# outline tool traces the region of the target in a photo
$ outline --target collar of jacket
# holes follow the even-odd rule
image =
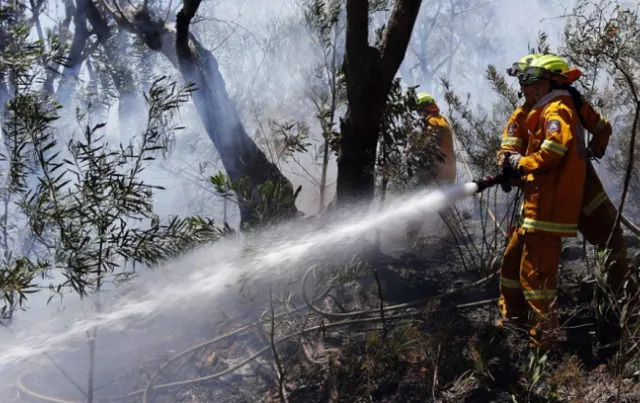
[[[549,103],[556,98],[563,96],[569,96],[570,98],[571,94],[566,90],[560,90],[556,89],[547,94],[543,97],[534,105],[532,109],[534,110]]]

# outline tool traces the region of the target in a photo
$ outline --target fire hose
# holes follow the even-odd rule
[[[518,174],[513,171],[503,168],[501,172],[496,175],[486,177],[478,180],[472,181],[477,184],[478,188],[477,193],[480,193],[487,189],[495,186],[500,185],[503,191],[507,193],[511,191],[512,187],[510,183],[509,183],[511,179],[516,179],[519,177]]]
[[[489,188],[499,185],[507,193],[511,191],[511,187],[510,180],[518,179],[519,175],[513,171],[503,168],[501,172],[495,175],[485,177],[480,179],[472,181],[477,184],[478,188],[477,193],[480,193]],[[640,228],[633,223],[623,214],[621,216],[621,221],[627,229],[640,238]]]

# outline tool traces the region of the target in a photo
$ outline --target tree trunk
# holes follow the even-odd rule
[[[359,114],[350,107],[345,118],[341,123],[340,153],[337,162],[338,173],[337,182],[337,206],[342,206],[360,200],[371,201],[374,194],[374,171],[379,123],[373,114],[377,112],[375,106],[371,105],[371,116]],[[368,94],[364,90],[362,94]],[[374,99],[371,97],[363,99]]]
[[[133,134],[138,131],[135,124],[139,119],[140,114],[146,113],[144,106],[140,100],[137,92],[133,73],[129,67],[123,62],[117,59],[121,42],[127,39],[123,37],[124,29],[117,33],[118,37],[111,38],[111,33],[107,23],[92,0],[84,0],[86,3],[86,10],[87,18],[95,33],[107,59],[114,61],[115,65],[111,72],[111,76],[119,95],[118,108],[118,118],[120,138],[125,143],[131,140]]]
[[[286,207],[292,215],[297,213],[293,187],[290,182],[259,148],[245,131],[234,104],[229,97],[215,57],[189,31],[190,21],[201,2],[197,0],[191,3],[185,1],[185,6],[190,6],[188,12],[181,10],[176,19],[176,30],[159,20],[152,18],[146,9],[138,10],[130,6],[121,12],[108,9],[120,26],[137,35],[153,50],[161,52],[182,74],[186,82],[193,82],[198,90],[193,93],[194,103],[206,130],[218,152],[226,172],[232,180],[237,181],[246,177],[252,189],[268,181],[285,187],[287,196]],[[251,220],[250,212],[241,207],[241,219],[243,223]]]
[[[61,43],[66,43],[69,36],[69,29],[73,18],[75,14],[75,8],[72,0],[65,0],[65,17],[59,26],[58,37]],[[51,96],[54,95],[54,82],[58,75],[59,67],[57,64],[53,64],[48,71],[43,85],[44,93]],[[55,59],[63,57],[65,48],[61,46],[57,51],[55,55]]]
[[[74,23],[75,29],[74,34],[66,63],[67,64],[64,68],[57,92],[57,97],[61,104],[68,107],[71,101],[76,82],[75,81],[80,71],[84,57],[84,51],[86,47],[86,42],[89,37],[89,33],[86,22],[87,16],[85,3],[91,0],[77,0],[74,17]]]
[[[372,201],[374,194],[374,175],[376,152],[382,116],[392,81],[404,57],[421,3],[421,0],[396,0],[390,19],[379,49],[369,45],[368,34],[369,2],[365,0],[347,0],[347,23],[345,69],[347,88],[348,109],[345,117],[341,122],[340,153],[338,159],[337,206],[342,206],[359,200]]]

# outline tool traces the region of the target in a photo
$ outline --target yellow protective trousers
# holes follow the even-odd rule
[[[504,318],[523,323],[528,323],[532,326],[529,332],[536,344],[546,345],[551,338],[550,333],[558,326],[556,294],[558,265],[562,248],[562,238],[539,233],[528,233],[521,229],[514,232],[506,249],[501,269],[499,307]]]
[[[550,314],[550,324],[558,323],[554,312],[545,309],[546,305],[542,304],[542,300],[537,299],[536,289],[526,288],[522,275],[532,277],[529,271],[542,270],[541,278],[553,287],[547,287],[549,296],[555,296],[556,276],[561,250],[561,238],[548,236],[541,240],[532,240],[535,234],[526,234],[520,229],[514,232],[505,251],[501,268],[499,307],[503,318],[526,322],[529,313]],[[604,250],[616,218],[617,209],[609,199],[592,164],[588,162],[583,202],[578,228],[588,242],[600,250]],[[607,273],[607,285],[616,293],[620,292],[621,287],[629,271],[626,255],[626,244],[619,224],[614,230],[610,246],[610,253],[604,262]],[[547,256],[538,261],[540,269],[536,269],[532,262],[536,262],[536,241],[546,246]],[[634,294],[635,286],[630,282],[630,293]],[[537,325],[535,320],[531,323],[534,327]]]

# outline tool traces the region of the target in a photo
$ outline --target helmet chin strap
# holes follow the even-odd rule
[[[541,90],[540,86],[539,86],[535,88],[536,92],[536,97],[537,99],[541,99],[542,97],[546,95],[546,93],[543,93]]]

